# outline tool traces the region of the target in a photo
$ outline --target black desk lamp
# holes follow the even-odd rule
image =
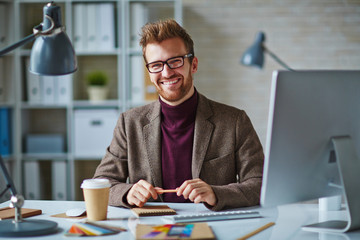
[[[10,207],[15,208],[15,216],[14,220],[10,219],[0,220],[0,236],[11,237],[15,237],[36,236],[50,234],[54,233],[58,231],[57,224],[56,222],[45,220],[22,220],[21,209],[24,203],[24,199],[23,196],[19,195],[9,174],[5,166],[2,156],[0,154],[0,167],[5,179],[6,185],[6,189],[0,194],[3,195],[9,189],[12,195]]]
[[[33,29],[33,33],[22,40],[0,51],[0,56],[5,54],[27,43],[36,39],[32,48],[30,58],[30,72],[41,75],[52,75],[52,76],[69,74],[77,71],[77,65],[75,52],[70,41],[61,24],[61,13],[60,8],[52,2],[43,7],[43,23],[37,26]],[[22,220],[21,209],[24,203],[24,197],[18,194],[11,178],[9,175],[1,156],[0,157],[0,167],[6,182],[6,189],[0,193],[1,197],[8,189],[12,194],[10,207],[15,208],[15,216],[14,220],[10,219],[0,221],[0,236],[11,237],[38,236],[54,233],[58,231],[58,223],[46,220]]]
[[[36,74],[43,75],[63,75],[72,73],[77,70],[77,65],[75,52],[69,39],[61,23],[61,14],[60,7],[51,2],[44,6],[43,11],[43,23],[35,27],[32,34],[26,37],[22,40],[0,51],[0,56],[1,56],[35,39],[31,52],[30,59],[30,66],[29,71]]]
[[[273,53],[267,48],[265,47],[264,43],[266,38],[265,37],[265,33],[261,32],[258,32],[256,36],[254,44],[247,49],[244,53],[241,59],[241,63],[244,65],[249,66],[255,66],[259,68],[262,68],[264,63],[264,52],[268,53],[272,58],[282,66],[288,70],[293,71],[290,67],[281,60]]]

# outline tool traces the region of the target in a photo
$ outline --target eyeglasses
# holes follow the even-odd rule
[[[164,64],[166,64],[170,69],[174,69],[182,67],[184,64],[184,58],[188,58],[194,56],[191,53],[184,56],[179,56],[170,58],[165,61],[157,61],[146,64],[146,66],[149,72],[152,73],[157,73],[162,72],[164,68]]]

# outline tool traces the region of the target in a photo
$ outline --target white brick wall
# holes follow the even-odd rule
[[[193,38],[195,45],[195,53],[199,60],[199,69],[195,76],[195,85],[199,91],[212,99],[246,110],[252,121],[263,144],[265,144],[271,76],[273,70],[283,68],[267,55],[265,59],[265,68],[261,70],[240,65],[239,61],[243,52],[253,41],[257,32],[261,30],[266,33],[266,46],[291,67],[295,69],[360,69],[360,0],[201,0],[183,0],[184,14],[183,24]]]

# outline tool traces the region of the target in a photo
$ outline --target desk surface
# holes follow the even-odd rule
[[[288,239],[305,240],[303,239],[330,240],[347,240],[360,239],[360,231],[353,232],[345,234],[328,234],[308,232],[301,230],[301,226],[321,221],[337,219],[345,219],[345,211],[319,212],[317,204],[294,204],[290,205],[286,205],[276,208],[264,208],[258,207],[252,208],[260,212],[263,218],[220,221],[207,222],[212,228],[218,240],[235,240],[240,237],[271,221],[277,222],[274,226],[250,238],[252,240],[274,239],[275,240]],[[59,226],[59,232],[48,236],[36,237],[36,239],[49,239],[53,240],[60,239],[67,239],[74,240],[79,239],[84,240],[84,237],[65,237],[64,234],[71,226],[74,222],[73,220],[51,217],[51,215],[62,213],[71,208],[86,207],[83,201],[35,201],[29,200],[25,202],[24,208],[30,208],[41,209],[44,213],[31,219],[45,219],[57,222]],[[97,237],[91,237],[91,239],[121,239],[128,240],[135,239],[134,234],[135,228],[137,223],[148,224],[165,224],[163,217],[144,217],[138,218],[129,210],[124,208],[108,207],[108,220],[102,222],[110,225],[121,226],[129,231],[113,235]],[[209,212],[202,204],[195,204],[189,203],[185,204],[173,203],[167,203],[167,205],[176,210],[178,214],[183,214],[191,212]],[[7,207],[10,202],[0,203],[0,207]],[[14,238],[28,240],[31,238]],[[1,237],[0,239],[6,239]]]

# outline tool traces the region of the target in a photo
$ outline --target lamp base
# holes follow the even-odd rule
[[[58,225],[56,222],[45,220],[24,220],[21,222],[16,223],[11,219],[8,219],[0,221],[0,236],[13,237],[37,236],[41,235],[45,235],[54,233],[58,231]]]

